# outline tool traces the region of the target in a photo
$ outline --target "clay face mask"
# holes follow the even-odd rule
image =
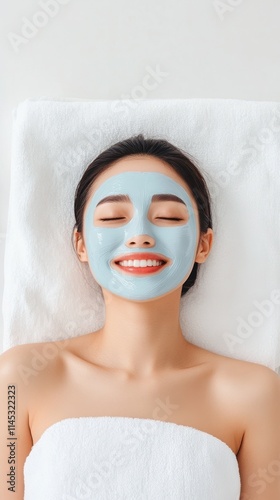
[[[97,190],[92,197],[87,207],[84,217],[84,234],[90,269],[94,277],[100,286],[119,296],[129,300],[140,301],[156,298],[173,290],[190,274],[194,263],[198,234],[194,211],[188,194],[183,187],[168,176],[157,172],[133,172],[120,173],[107,179]],[[129,198],[131,203],[111,203],[96,205],[107,196],[125,195]],[[183,203],[170,203],[166,201],[152,203],[152,197],[160,194],[177,196]],[[129,243],[138,235],[148,235],[150,244],[140,245]],[[182,217],[182,221],[169,220]],[[100,220],[109,219],[118,218],[118,220]]]

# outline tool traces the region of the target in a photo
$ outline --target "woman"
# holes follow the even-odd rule
[[[210,352],[191,343],[184,338],[179,321],[180,297],[194,285],[199,264],[205,262],[212,247],[213,235],[209,194],[204,179],[195,165],[183,152],[166,141],[147,139],[140,135],[118,143],[103,152],[88,166],[76,190],[75,203],[75,225],[73,239],[78,257],[90,270],[102,289],[106,311],[105,325],[98,331],[69,339],[49,365],[26,385],[18,374],[17,365],[32,366],[32,344],[13,347],[1,355],[1,408],[7,404],[7,386],[16,386],[16,491],[9,490],[10,467],[7,434],[7,413],[1,412],[1,498],[53,500],[60,499],[144,499],[165,498],[201,500],[226,500],[251,499],[280,500],[280,386],[278,376],[270,369],[259,364],[236,360]],[[137,440],[137,447],[122,464],[113,463],[113,440],[124,436],[126,431],[133,432],[145,423],[146,435]],[[45,342],[36,344],[36,349],[43,349]]]

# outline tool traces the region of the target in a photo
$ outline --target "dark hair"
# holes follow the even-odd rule
[[[189,154],[187,154],[167,141],[162,139],[146,139],[140,134],[118,142],[99,154],[89,165],[85,171],[75,191],[74,211],[75,215],[75,224],[73,230],[77,229],[78,232],[83,232],[83,219],[84,209],[90,195],[90,188],[101,172],[105,171],[109,167],[118,160],[124,157],[134,155],[151,155],[163,161],[173,168],[188,185],[195,199],[199,213],[200,233],[205,233],[209,227],[212,228],[212,220],[210,200],[210,194],[205,180],[200,171]],[[195,261],[191,274],[182,286],[181,297],[195,284],[199,264]]]

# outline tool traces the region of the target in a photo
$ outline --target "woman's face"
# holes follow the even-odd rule
[[[153,156],[130,156],[119,160],[100,175],[93,184],[84,213],[83,234],[87,257],[92,274],[101,287],[128,300],[141,301],[150,300],[167,294],[181,286],[190,274],[194,264],[200,235],[198,211],[192,193],[181,177],[168,165]]]

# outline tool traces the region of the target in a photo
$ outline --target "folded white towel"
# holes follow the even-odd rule
[[[172,423],[140,418],[103,416],[93,417],[67,418],[48,427],[33,447],[24,464],[25,500],[84,500],[88,499],[109,500],[171,500],[239,500],[241,485],[238,462],[234,453],[228,445],[219,439],[205,432],[189,427]]]
[[[3,309],[4,323],[4,350],[16,344],[62,339],[94,331],[104,324],[104,311],[102,295],[90,272],[79,263],[71,245],[71,233],[74,222],[73,204],[76,185],[88,164],[98,153],[119,140],[141,132],[147,137],[165,138],[194,156],[205,173],[213,199],[215,240],[209,259],[201,266],[196,286],[181,300],[181,321],[183,332],[191,342],[218,353],[241,359],[262,363],[274,369],[280,365],[280,217],[280,182],[279,169],[280,147],[280,103],[209,99],[69,102],[43,100],[25,101],[18,106],[15,117],[11,179],[11,191],[5,256]]]

